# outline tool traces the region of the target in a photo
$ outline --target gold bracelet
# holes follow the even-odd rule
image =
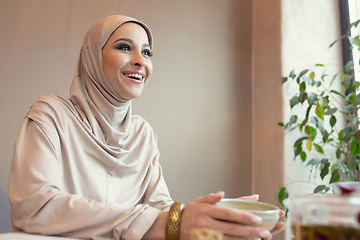
[[[166,226],[166,240],[179,240],[180,230],[180,226],[182,213],[185,206],[183,203],[179,202],[174,202],[171,206],[170,208]]]

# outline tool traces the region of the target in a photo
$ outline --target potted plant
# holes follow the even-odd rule
[[[360,82],[354,79],[354,63],[351,61],[344,65],[344,71],[340,74],[336,74],[330,77],[326,72],[326,66],[322,64],[317,64],[311,69],[305,69],[297,74],[292,70],[288,76],[282,77],[281,84],[297,84],[298,90],[291,98],[289,102],[290,109],[299,104],[307,108],[303,115],[293,114],[287,123],[280,122],[279,126],[284,127],[284,131],[292,131],[296,130],[300,131],[301,135],[293,144],[294,156],[294,160],[299,159],[307,164],[310,170],[310,176],[314,169],[319,173],[322,180],[327,176],[330,176],[328,183],[317,185],[314,190],[314,193],[325,193],[329,191],[331,184],[341,181],[360,181],[360,138],[359,117],[358,112],[360,108]],[[355,37],[351,36],[350,31],[352,27],[356,28],[360,22],[360,19],[350,25],[347,34],[334,41],[330,46],[331,47],[340,40],[344,39],[349,41],[352,48],[360,49],[360,40],[359,35]],[[278,190],[276,197],[281,204],[284,199],[288,197],[288,192],[286,186],[282,186]],[[343,91],[336,90],[333,86],[334,81],[341,79],[341,84],[343,87]],[[310,157],[313,150],[322,156],[321,158]],[[333,151],[328,151],[324,155],[324,149],[333,149]],[[341,116],[346,121],[338,121]],[[322,74],[314,74],[320,72],[317,70],[322,70]]]

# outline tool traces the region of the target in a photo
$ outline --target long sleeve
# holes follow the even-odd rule
[[[9,183],[9,196],[12,207],[11,216],[15,230],[46,235],[58,235],[79,238],[88,238],[95,239],[99,238],[112,239],[140,239],[151,226],[161,212],[171,201],[157,159],[155,163],[155,169],[150,177],[150,182],[146,186],[146,192],[142,203],[134,204],[115,204],[101,201],[101,197],[93,199],[90,192],[89,197],[83,195],[84,189],[80,190],[76,187],[71,187],[73,182],[81,181],[81,172],[76,171],[71,174],[65,171],[69,162],[63,161],[64,155],[60,137],[49,137],[39,125],[29,118],[25,118],[18,134],[11,169]],[[93,173],[88,172],[93,181],[89,183],[89,188],[102,192],[104,182],[108,183],[109,179],[102,179],[96,172],[96,168]],[[81,184],[80,188],[85,186]]]

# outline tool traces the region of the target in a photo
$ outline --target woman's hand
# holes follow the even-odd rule
[[[248,212],[242,211],[237,209],[220,207],[214,204],[221,200],[224,196],[224,192],[219,192],[215,194],[210,194],[190,202],[183,211],[180,231],[180,240],[189,239],[191,228],[206,228],[220,230],[224,235],[224,240],[237,239],[272,239],[272,233],[278,233],[284,228],[284,223],[279,222],[275,228],[271,233],[264,229],[253,226],[262,220],[257,216]],[[257,201],[258,199],[258,195],[254,195],[241,198],[242,199]]]

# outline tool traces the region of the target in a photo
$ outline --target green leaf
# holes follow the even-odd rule
[[[344,89],[347,90],[349,88],[350,84],[350,82],[347,82],[343,84]]]
[[[317,99],[318,99],[316,94],[312,93],[309,93],[307,98],[309,105],[313,105],[317,103]]]
[[[314,190],[314,193],[318,193],[324,191],[326,189],[326,185],[321,185],[317,186]]]
[[[337,110],[337,108],[330,108],[326,109],[326,110],[324,114],[325,115],[333,115]]]
[[[360,144],[360,130],[356,130],[358,131],[355,131],[355,139],[358,144]]]
[[[351,155],[354,155],[358,149],[359,145],[357,144],[356,140],[353,140],[351,143],[350,147],[351,151]]]
[[[355,104],[355,96],[353,92],[349,93],[346,97],[345,100],[351,103],[351,104]]]
[[[339,74],[335,74],[333,77],[329,86],[331,87],[338,75]]]
[[[300,103],[299,98],[296,96],[294,96],[290,101],[290,105],[291,109],[296,105],[299,103]]]
[[[353,79],[353,75],[352,73],[348,74],[344,73],[342,75],[342,81],[341,83],[345,90],[349,88],[349,86],[351,83]]]
[[[337,91],[333,90],[329,91],[340,96],[344,99],[346,98],[342,95],[342,94]]]
[[[283,127],[284,125],[284,123],[282,122],[278,122],[278,126],[279,126]]]
[[[356,169],[358,162],[359,161],[356,156],[352,155],[347,159],[347,165],[350,170],[353,171]]]
[[[360,42],[359,35],[355,36],[357,37],[352,38],[352,40],[353,44],[359,47],[360,47]]]
[[[338,168],[344,173],[348,172],[349,170],[346,164],[342,162],[339,162],[338,164]]]
[[[333,128],[337,121],[336,117],[333,115],[330,117],[329,123],[330,121],[330,126]]]
[[[324,131],[323,125],[324,121],[323,119],[319,118],[318,119],[318,124],[317,128],[322,132]]]
[[[306,161],[307,154],[306,156],[306,154],[303,150],[300,155],[300,157],[303,162]]]
[[[319,98],[319,105],[323,108],[324,108],[328,105],[329,101],[329,97],[327,96],[325,97],[323,97]]]
[[[302,131],[303,126],[307,124],[309,116],[310,111],[312,107],[312,105],[309,105],[306,112],[305,118],[299,126],[300,131]]]
[[[275,199],[275,200],[278,199],[278,200],[283,207],[284,207],[283,202],[283,200],[288,198],[289,196],[289,195],[288,191],[286,187],[280,187],[279,189],[278,187],[277,193]]]
[[[354,66],[354,64],[352,60],[351,60],[347,62],[344,67],[344,71],[347,73],[349,73],[353,70]]]
[[[355,93],[356,92],[360,85],[360,82],[359,81],[355,81],[355,79],[352,84],[352,89]]]
[[[302,141],[301,144],[299,144],[295,146],[294,147],[294,156],[295,154],[294,158],[295,158],[299,155],[301,154],[302,150]]]
[[[306,125],[305,128],[305,133],[309,135],[309,138],[313,141],[315,138],[317,134],[316,129],[308,125]]]
[[[323,67],[325,65],[321,64],[317,64],[314,66],[319,66]]]
[[[318,118],[314,116],[311,117],[311,121],[317,128],[319,124]]]
[[[294,147],[298,145],[302,144],[302,141],[310,138],[306,136],[304,137],[302,137],[296,140],[295,144],[294,142]]]
[[[329,48],[333,46],[335,43],[342,39],[348,37],[346,35],[342,35],[342,36],[330,44]]]
[[[356,26],[360,23],[360,19],[358,19],[358,20],[350,24],[348,31],[350,31],[350,28],[353,27],[358,27]],[[346,36],[346,35],[345,34],[345,36]]]
[[[344,107],[344,111],[347,113],[349,113],[353,112],[355,108],[354,107],[353,105],[349,104]]]
[[[330,184],[333,183],[337,182],[341,179],[340,178],[339,172],[336,168],[333,172],[332,170],[332,174],[329,182]]]
[[[282,77],[281,80],[281,84],[283,84],[289,79],[286,77]]]
[[[349,141],[354,134],[353,128],[351,127],[345,127],[347,128],[343,129],[342,134],[342,141],[347,142]]]
[[[315,110],[315,112],[316,114],[319,118],[324,119],[324,109],[320,106],[318,104]]]
[[[356,105],[359,105],[360,101],[360,93],[356,95]]]
[[[314,147],[316,151],[323,154],[323,148],[319,145],[314,143]]]
[[[303,103],[307,98],[307,93],[306,92],[302,92],[299,97],[300,104],[301,103]]]
[[[325,130],[323,131],[322,132],[323,138],[322,139],[324,143],[327,142],[329,135],[329,133]]]
[[[342,154],[340,149],[337,149],[336,152],[336,158],[339,159],[340,159],[341,155]]]
[[[297,115],[292,115],[290,118],[289,123],[291,124],[296,123],[297,119]]]
[[[292,70],[289,75],[290,78],[294,79],[296,77],[296,73],[295,75],[294,70]]]
[[[310,69],[306,69],[301,72],[300,73],[298,77],[299,78],[300,78],[306,74],[309,70]]]
[[[330,164],[328,160],[329,159],[324,158],[323,160],[322,158],[321,165],[321,171],[320,176],[322,180],[323,180],[325,176],[329,173]]]
[[[307,165],[308,166],[312,165],[315,166],[319,165],[321,162],[321,160],[316,158],[311,160],[310,160]]]

